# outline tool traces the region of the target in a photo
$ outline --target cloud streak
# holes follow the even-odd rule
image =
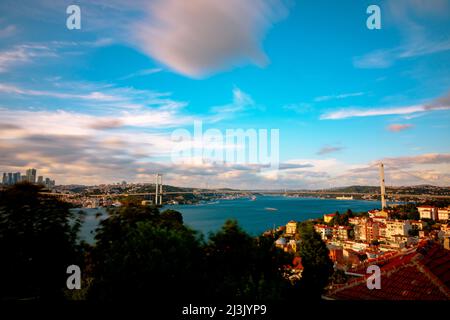
[[[374,108],[363,109],[359,108],[347,108],[329,112],[322,114],[320,117],[321,120],[335,120],[352,118],[359,117],[387,116],[390,115],[408,115],[421,112],[428,112],[436,110],[446,110],[450,109],[450,94],[447,94],[446,96],[436,99],[426,104],[421,104],[415,105],[394,107]]]
[[[316,153],[319,155],[324,155],[337,152],[342,150],[345,148],[338,146],[324,146]]]
[[[398,132],[403,131],[409,129],[410,129],[414,126],[411,124],[391,124],[393,125],[389,125],[387,129],[392,132]]]

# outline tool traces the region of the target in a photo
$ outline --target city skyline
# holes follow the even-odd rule
[[[8,0],[1,3],[0,41],[0,172],[15,172],[38,167],[42,175],[54,177],[60,184],[83,184],[90,185],[120,181],[152,183],[156,172],[162,173],[166,184],[194,187],[270,188],[323,188],[352,185],[377,185],[377,165],[381,160],[386,166],[386,185],[450,185],[450,77],[450,46],[449,1],[378,1],[382,14],[382,30],[369,30],[365,25],[367,4],[355,1],[350,3],[271,1],[255,1],[251,4],[236,0],[212,4],[200,0],[181,9],[172,1],[152,1],[150,5],[135,0],[125,6],[116,1],[80,2],[82,30],[68,30],[65,25],[67,3],[25,1],[18,4]],[[177,129],[193,131],[194,121],[202,121],[204,127],[224,132],[228,129],[280,129],[280,161],[278,170],[261,172],[256,164],[175,164],[170,160],[174,142],[170,135]],[[183,33],[176,32],[182,24]]]

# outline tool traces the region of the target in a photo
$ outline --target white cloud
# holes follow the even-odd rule
[[[357,92],[353,93],[347,93],[335,95],[323,96],[317,97],[313,100],[316,102],[319,102],[331,100],[340,99],[344,99],[350,97],[354,97],[361,96],[365,94],[364,92]]]
[[[332,120],[343,119],[355,117],[381,116],[388,115],[396,115],[409,114],[413,113],[426,111],[426,107],[422,105],[415,106],[396,107],[388,108],[384,108],[362,109],[358,109],[348,108],[323,114],[319,119],[326,120],[324,119]]]
[[[35,59],[39,58],[48,57],[57,57],[56,53],[48,47],[44,45],[32,44],[34,45],[18,45],[13,48],[8,50],[0,51],[0,72],[4,72],[8,71],[12,67],[21,64],[30,62]]]
[[[424,104],[406,106],[394,107],[372,108],[365,109],[357,108],[343,108],[336,111],[332,111],[321,115],[319,119],[326,120],[334,120],[351,118],[356,117],[384,116],[389,115],[410,115],[415,113],[419,113],[428,112],[435,110],[446,110],[450,109],[450,95],[448,92],[445,96],[432,100],[430,103]]]
[[[199,0],[182,1],[176,0],[157,0],[148,6],[148,15],[145,19],[133,26],[131,30],[135,37],[135,42],[145,52],[177,72],[196,78],[200,77],[244,63],[251,63],[261,66],[267,65],[268,59],[262,49],[262,40],[266,32],[272,25],[276,21],[285,15],[287,11],[281,0],[257,0],[249,1],[233,0],[221,1]]]

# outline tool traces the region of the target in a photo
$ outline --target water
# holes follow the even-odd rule
[[[343,213],[350,209],[354,212],[358,212],[367,211],[379,207],[379,202],[359,200],[342,200],[310,198],[293,198],[278,196],[260,196],[254,202],[247,199],[225,200],[219,200],[218,203],[210,204],[188,205],[179,205],[167,206],[167,208],[177,210],[183,214],[184,223],[197,230],[201,231],[205,234],[212,231],[217,231],[227,219],[236,219],[242,228],[252,235],[257,235],[276,226],[285,225],[289,220],[301,221],[321,217],[325,214],[332,213],[336,211]],[[275,212],[266,208],[272,208],[277,209]]]
[[[293,198],[278,196],[259,196],[254,202],[247,199],[221,200],[210,203],[191,205],[177,205],[165,206],[164,209],[171,209],[179,211],[183,214],[184,223],[194,229],[202,232],[206,235],[210,232],[217,231],[224,223],[228,219],[236,219],[244,230],[253,235],[257,235],[275,226],[285,225],[289,220],[301,221],[321,217],[325,214],[337,211],[342,213],[349,209],[355,212],[361,212],[366,211],[380,207],[380,203],[375,201],[355,200],[344,200],[309,198]],[[86,241],[90,243],[94,241],[95,230],[100,220],[107,217],[106,211],[103,207],[98,209],[82,209],[87,213],[86,220],[82,228],[81,237]],[[102,213],[101,217],[97,218],[94,215],[98,212]],[[277,211],[268,210],[265,208],[273,208]]]

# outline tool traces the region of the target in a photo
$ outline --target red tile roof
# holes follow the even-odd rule
[[[450,300],[450,252],[444,249],[439,245],[430,241],[425,241],[420,244],[416,250],[408,251],[402,254],[397,254],[386,260],[376,260],[377,264],[381,269],[381,289],[375,289],[371,290],[367,288],[366,281],[370,274],[366,275],[363,271],[364,277],[354,279],[347,283],[331,290],[326,295],[327,297],[340,300]]]

